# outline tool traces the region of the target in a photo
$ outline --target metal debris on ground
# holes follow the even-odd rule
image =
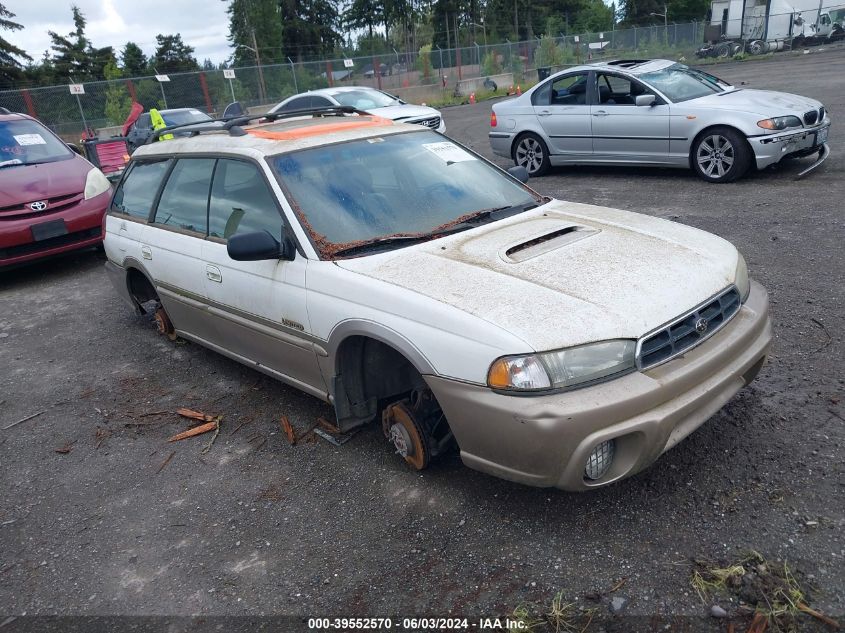
[[[27,421],[41,415],[46,412],[46,410],[42,410],[18,420],[3,427],[3,430],[7,430],[17,425]]]
[[[355,435],[359,432],[361,427],[359,427],[345,433],[332,433],[328,432],[322,428],[315,428],[314,433],[336,446],[341,446],[350,440]]]

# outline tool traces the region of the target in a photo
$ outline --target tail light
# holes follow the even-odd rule
[[[491,111],[490,124],[491,127],[496,127],[497,125],[497,119],[496,115],[494,111]]]

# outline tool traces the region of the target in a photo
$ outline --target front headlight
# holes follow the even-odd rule
[[[781,116],[763,120],[757,122],[757,126],[761,128],[775,131],[782,130],[792,127],[800,127],[802,124],[800,119],[795,116]]]
[[[84,199],[87,200],[110,190],[111,184],[102,172],[98,168],[93,168],[87,173],[84,191]]]
[[[750,293],[750,284],[748,271],[746,262],[743,256],[738,253],[738,260],[735,275],[735,284],[739,290],[741,301],[744,303],[747,299]]]
[[[488,372],[488,384],[491,388],[516,391],[538,391],[552,389],[564,389],[585,383],[600,380],[624,372],[632,370],[635,366],[635,340],[613,340],[560,350],[530,355],[504,357],[496,360],[491,366]]]

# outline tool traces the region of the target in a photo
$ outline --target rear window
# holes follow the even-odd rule
[[[9,120],[0,122],[0,168],[12,167],[18,165],[27,165],[52,162],[68,159],[72,159],[74,155],[66,145],[42,125],[36,121],[27,119]]]
[[[215,159],[197,159],[189,158],[178,160],[169,177],[158,203],[154,223],[199,233],[205,235],[207,228],[207,205]]]
[[[175,125],[179,125],[191,123],[212,121],[211,117],[201,111],[194,109],[189,109],[187,110],[183,110],[165,113],[162,113],[162,117],[164,121],[168,126]]]
[[[172,162],[169,158],[164,160],[137,162],[132,165],[115,193],[112,204],[112,210],[147,221],[162,180]]]

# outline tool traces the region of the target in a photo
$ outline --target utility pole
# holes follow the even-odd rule
[[[514,16],[515,38],[518,43],[519,42],[518,21],[518,0],[514,0]]]
[[[261,65],[260,56],[255,34],[255,29],[251,27],[251,36],[253,44],[253,48],[255,55],[259,78],[259,100],[262,102],[266,101],[266,89],[264,83],[263,73]]]

